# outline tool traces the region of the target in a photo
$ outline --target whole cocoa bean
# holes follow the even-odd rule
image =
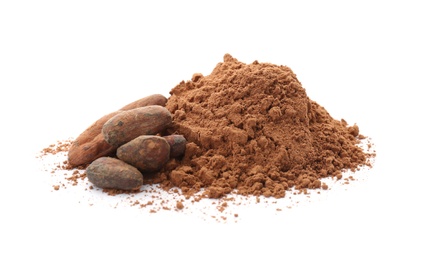
[[[76,138],[72,144],[68,153],[68,161],[70,165],[75,166],[84,165],[90,163],[100,157],[109,155],[116,151],[116,147],[112,146],[104,140],[104,137],[102,131],[103,126],[109,119],[123,111],[146,106],[155,105],[166,106],[167,98],[159,94],[155,94],[140,99],[126,105],[119,110],[108,114],[99,119],[90,126]]]
[[[106,115],[99,119],[81,134],[73,141],[71,146],[68,152],[68,160],[69,164],[73,166],[77,166],[86,164],[90,163],[96,159],[100,157],[109,155],[116,149],[105,141],[103,135],[101,134],[101,130],[105,122],[106,122],[112,117],[121,111],[116,111]]]
[[[138,190],[142,186],[143,182],[143,176],[139,170],[132,166],[118,159],[110,157],[100,157],[92,162],[87,168],[86,172],[88,180],[96,186],[100,188],[108,188],[126,190]]]
[[[167,141],[163,138],[158,136],[148,135],[143,135],[138,137],[119,147],[116,154],[118,158],[127,163],[136,167],[142,172],[156,172],[160,170],[166,163],[170,157],[170,146]]]
[[[172,122],[172,117],[170,112],[165,107],[154,105],[129,110],[118,114],[109,119],[103,126],[102,132],[104,136],[105,141],[114,147],[118,147],[128,142],[141,135],[155,135],[165,130]]]
[[[183,135],[169,135],[162,137],[169,143],[170,147],[170,157],[173,158],[177,158],[181,156],[185,153],[186,143],[187,142]]]

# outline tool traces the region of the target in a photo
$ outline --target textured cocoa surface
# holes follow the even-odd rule
[[[173,161],[156,179],[165,188],[177,186],[187,195],[193,194],[204,188],[204,195],[211,198],[217,198],[232,192],[244,195],[260,195],[278,197],[284,197],[287,190],[293,188],[302,190],[322,188],[321,179],[329,176],[342,177],[342,172],[348,170],[355,171],[362,166],[370,165],[369,160],[374,154],[367,153],[357,145],[366,137],[360,134],[358,125],[350,125],[344,120],[335,120],[322,106],[310,99],[294,73],[289,67],[255,61],[251,64],[244,64],[226,53],[223,62],[218,63],[210,75],[206,76],[196,73],[190,81],[183,81],[172,89],[166,106],[174,116],[174,123],[168,132],[182,134],[187,140],[187,144],[185,154],[181,161]]]

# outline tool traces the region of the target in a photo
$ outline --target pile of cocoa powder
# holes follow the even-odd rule
[[[220,198],[228,194],[250,195],[280,198],[284,197],[287,191],[294,189],[306,194],[308,189],[327,189],[324,179],[328,177],[342,179],[345,172],[355,172],[365,166],[371,167],[375,152],[370,150],[371,143],[367,143],[369,150],[364,150],[362,141],[370,139],[360,134],[358,125],[349,125],[344,119],[336,120],[321,106],[309,98],[297,77],[289,67],[255,61],[250,64],[245,64],[226,54],[223,62],[218,63],[210,75],[194,74],[190,81],[183,81],[171,90],[165,106],[172,114],[173,123],[167,130],[167,134],[182,134],[187,140],[184,157],[171,159],[159,173],[145,174],[145,184],[159,184],[163,190],[173,191],[176,186],[187,198],[197,193],[196,200],[203,198]],[[85,179],[84,166],[73,167],[66,161],[59,164],[58,169],[66,169],[74,172],[68,180],[75,186],[79,178]],[[71,140],[44,149],[43,154],[63,152],[69,151]],[[104,189],[110,195],[119,194],[125,191]],[[355,178],[348,176],[345,183]]]
[[[218,198],[230,193],[281,198],[285,196],[286,191],[294,188],[299,190],[327,188],[321,179],[331,176],[340,180],[347,169],[353,172],[364,166],[371,166],[370,159],[376,154],[364,151],[358,144],[367,137],[360,135],[358,125],[348,125],[345,120],[336,120],[319,104],[311,100],[294,73],[289,67],[255,61],[251,64],[244,64],[226,53],[223,62],[218,63],[210,75],[194,74],[190,81],[183,81],[171,90],[166,106],[173,115],[173,124],[168,133],[183,135],[188,141],[185,155],[180,162],[174,159],[168,163],[163,171],[154,177],[152,182],[161,184],[162,188],[178,187],[188,196],[203,190],[203,197]]]

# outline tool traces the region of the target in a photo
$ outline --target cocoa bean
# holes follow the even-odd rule
[[[121,108],[120,110],[125,111],[140,107],[143,107],[153,105],[158,105],[163,107],[166,105],[167,99],[167,98],[160,94],[152,94],[154,95],[147,96],[145,97],[128,104]]]
[[[169,135],[162,137],[169,143],[170,147],[170,157],[172,158],[176,158],[180,157],[185,153],[186,143],[187,142],[183,135]]]
[[[135,167],[128,164],[118,159],[110,157],[100,157],[92,162],[87,168],[86,172],[88,180],[96,186],[100,188],[106,188],[126,190],[139,190],[143,183],[143,176],[139,170]]]
[[[170,157],[170,146],[167,141],[163,138],[158,136],[148,135],[143,135],[134,139],[123,145],[118,148],[116,154],[118,158],[127,163],[137,168],[142,172],[156,172],[160,170],[166,163]]]
[[[71,146],[68,152],[68,160],[69,164],[73,166],[77,166],[86,164],[90,163],[96,159],[100,157],[109,155],[116,149],[105,141],[103,135],[101,134],[101,130],[105,122],[106,122],[112,117],[121,111],[116,111],[111,113],[104,116],[98,120],[88,128],[73,141]]]
[[[163,132],[172,122],[172,117],[170,112],[165,107],[154,105],[129,110],[118,114],[109,119],[103,126],[102,132],[104,136],[105,141],[114,147],[118,147],[142,135],[153,135]]]

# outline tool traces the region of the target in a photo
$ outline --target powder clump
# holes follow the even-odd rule
[[[299,80],[289,67],[255,61],[249,65],[241,62],[225,53],[223,62],[218,63],[210,75],[194,74],[190,81],[183,81],[172,89],[166,107],[173,114],[173,125],[168,129],[169,133],[183,135],[187,141],[184,157],[180,160],[172,160],[156,178],[163,188],[179,187],[185,195],[191,195],[204,189],[203,195],[210,198],[218,198],[232,192],[244,195],[261,195],[279,198],[284,197],[286,191],[292,188],[301,189],[310,189],[325,188],[320,180],[331,176],[335,177],[345,170],[357,170],[360,166],[369,165],[370,155],[357,145],[364,136],[360,135],[358,125],[349,126],[345,120],[336,120],[319,104],[309,99]]]

